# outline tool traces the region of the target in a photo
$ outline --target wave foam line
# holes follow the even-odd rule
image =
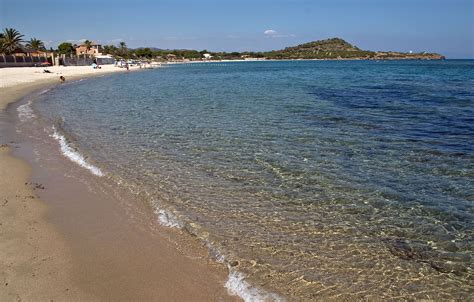
[[[73,149],[68,143],[65,137],[56,131],[55,127],[52,128],[54,132],[51,136],[59,142],[61,151],[65,157],[69,159],[73,162],[84,168],[88,169],[91,173],[97,176],[103,176],[102,171],[97,167],[92,165],[87,162],[83,155]]]
[[[176,228],[181,229],[182,227],[181,223],[178,220],[174,215],[167,211],[163,209],[156,207],[155,212],[157,214],[158,218],[158,222],[162,225],[166,227],[172,228]]]
[[[245,276],[243,273],[239,272],[228,265],[229,275],[225,287],[230,295],[238,296],[246,302],[272,302],[270,301],[279,302],[283,302],[286,300],[276,294],[268,292],[253,286],[245,280]],[[219,263],[226,263],[226,257],[217,249],[213,245],[208,242],[206,245],[211,254],[215,259]]]
[[[36,116],[33,112],[32,107],[31,109],[32,101],[28,101],[28,103],[21,105],[17,107],[18,116],[21,122],[24,122]]]
[[[245,280],[245,275],[233,269],[230,269],[229,274],[228,280],[225,285],[230,295],[236,295],[243,299],[246,302],[258,302],[262,301],[269,302],[271,301],[280,302],[286,301],[279,296],[273,293],[269,293],[265,291],[255,287]]]
[[[224,285],[230,295],[237,296],[244,300],[246,302],[285,302],[286,300],[277,294],[265,291],[265,290],[255,286],[252,286],[249,282],[245,280],[245,275],[231,267],[228,263],[227,257],[209,241],[205,240],[209,252],[216,262],[226,264],[229,272],[228,280]],[[154,211],[157,216],[159,224],[166,227],[173,228],[183,229],[183,225],[175,215],[170,211],[159,207],[155,204],[155,210]]]

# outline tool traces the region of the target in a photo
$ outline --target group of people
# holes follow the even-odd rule
[[[100,67],[94,59],[94,61],[92,65],[90,65],[94,68],[92,69],[101,69],[101,65]]]
[[[122,68],[126,68],[127,72],[129,69],[129,63],[126,61],[122,60],[118,60],[116,61],[115,62],[115,66],[118,67]]]

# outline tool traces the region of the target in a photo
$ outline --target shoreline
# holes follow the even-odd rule
[[[351,62],[358,61],[364,61],[368,62],[375,61],[396,61],[400,62],[409,61],[435,61],[458,60],[466,60],[464,59],[426,59],[404,58],[369,58],[353,58],[315,59],[294,59],[286,58],[284,59],[233,59],[212,60],[202,61],[173,61],[165,62],[165,65],[188,64],[213,63],[249,62],[293,62],[324,61],[347,61]]]
[[[134,209],[129,204],[125,207],[116,202],[118,192],[110,191],[90,190],[85,183],[79,181],[85,172],[76,167],[69,170],[74,164],[56,154],[52,158],[62,169],[51,169],[33,161],[27,154],[31,147],[28,142],[7,141],[2,130],[0,154],[1,178],[0,191],[7,201],[2,200],[1,223],[1,279],[6,289],[0,296],[4,300],[37,298],[67,300],[109,300],[152,299],[216,301],[238,301],[238,297],[230,295],[224,286],[228,273],[224,265],[215,263],[209,259],[208,251],[189,236],[179,231],[151,225],[151,220],[157,220],[143,204]],[[3,85],[0,104],[1,125],[10,126],[5,109],[11,104],[43,88],[54,86],[57,74],[53,77],[27,82],[23,79],[11,85]],[[67,81],[113,72],[109,70],[97,73],[93,72],[78,74],[71,73],[66,77]],[[63,171],[73,173],[74,177],[64,177]],[[0,70],[0,77],[5,78],[6,73]]]

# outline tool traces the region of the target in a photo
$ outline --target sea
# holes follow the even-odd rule
[[[18,109],[19,120],[42,119],[51,142],[68,158],[90,172],[91,177],[106,178],[140,196],[155,212],[157,224],[189,232],[207,246],[212,259],[226,264],[229,270],[228,290],[248,301],[378,300],[383,299],[404,300],[423,299],[468,301],[474,294],[473,262],[474,248],[474,60],[444,60],[440,61],[291,61],[170,64],[163,68],[118,74],[66,83],[43,93]]]

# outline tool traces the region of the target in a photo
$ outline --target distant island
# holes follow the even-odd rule
[[[273,59],[350,59],[373,60],[399,60],[403,59],[422,60],[436,60],[445,59],[445,57],[439,54],[433,53],[406,53],[389,51],[389,52],[372,51],[362,50],[340,38],[330,38],[332,39],[320,40],[302,44],[292,47],[288,47],[282,50],[267,52],[263,53],[265,57]]]
[[[213,52],[205,50],[201,51],[191,50],[176,50],[152,48],[144,48],[130,49],[130,51],[139,57],[144,57],[153,58],[158,57],[166,59],[201,60],[201,59],[212,60],[317,60],[441,60],[446,58],[443,55],[435,53],[428,53],[424,52],[418,53],[409,53],[390,51],[373,51],[363,50],[339,38],[330,38],[332,39],[320,40],[306,43],[279,50],[263,52]],[[110,47],[104,46],[105,51]],[[109,53],[114,55],[113,51]]]

